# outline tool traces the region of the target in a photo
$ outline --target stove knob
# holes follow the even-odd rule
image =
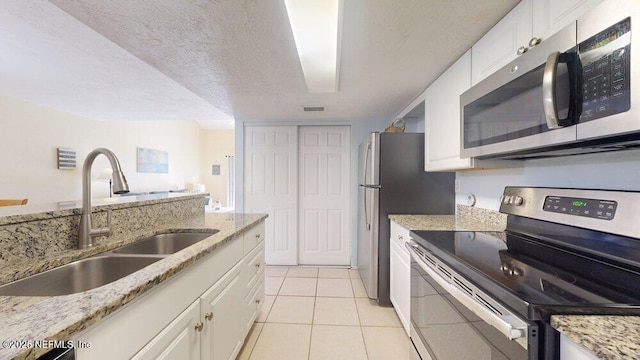
[[[506,272],[510,270],[510,268],[509,264],[505,263],[503,263],[500,265],[500,269],[504,272]]]
[[[512,268],[507,272],[512,276],[521,276],[522,274],[522,270],[517,268]]]
[[[505,195],[503,198],[503,204],[508,205],[512,203],[513,201],[513,197],[510,195]]]
[[[523,198],[519,196],[514,196],[513,199],[513,204],[517,206],[519,206],[523,204]]]

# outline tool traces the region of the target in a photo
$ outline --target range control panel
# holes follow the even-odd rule
[[[593,218],[599,219],[610,220],[614,218],[617,207],[617,201],[569,197],[557,196],[546,196],[544,203],[543,210],[546,211]]]
[[[536,187],[521,187],[509,186],[504,189],[503,195],[500,200],[500,213],[519,217],[523,217],[614,234],[636,238],[640,241],[640,222],[637,214],[640,214],[640,191],[622,191],[591,189],[550,188]],[[510,221],[508,217],[507,224],[508,229]]]

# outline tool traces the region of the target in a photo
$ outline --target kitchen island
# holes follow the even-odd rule
[[[204,207],[198,205],[195,212],[185,211],[187,215],[154,223],[152,231],[141,226],[133,226],[119,235],[115,241],[102,243],[94,249],[85,250],[71,249],[52,253],[53,262],[45,256],[32,261],[35,265],[30,268],[50,268],[53,264],[62,265],[62,263],[93,255],[97,252],[107,251],[151,235],[165,232],[208,231],[215,229],[220,231],[183,250],[168,256],[136,272],[103,286],[79,293],[60,296],[0,296],[0,338],[4,341],[15,341],[15,343],[3,343],[3,347],[0,351],[0,359],[34,359],[48,351],[55,341],[64,342],[77,339],[77,335],[106,319],[109,315],[123,311],[127,304],[134,302],[147,293],[153,293],[155,289],[187,270],[196,268],[198,264],[205,261],[218,252],[230,247],[239,248],[240,256],[248,250],[243,250],[243,234],[260,224],[266,218],[267,214],[238,214],[230,213],[218,214],[204,213]],[[152,199],[152,203],[163,203],[173,208],[181,206],[172,198],[165,202]],[[199,197],[184,196],[185,204],[195,199],[198,204],[203,201],[203,195]],[[134,211],[145,211],[144,207],[148,199],[142,199],[136,206],[141,205]],[[22,270],[19,277],[25,277],[24,259],[17,268]],[[149,218],[141,217],[136,222],[153,222]],[[17,224],[14,217],[10,224]],[[121,344],[113,344],[115,349]],[[255,242],[250,245],[256,246]]]

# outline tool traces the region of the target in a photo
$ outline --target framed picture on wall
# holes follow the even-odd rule
[[[137,150],[137,173],[168,173],[168,152],[164,151],[151,149],[138,147]]]

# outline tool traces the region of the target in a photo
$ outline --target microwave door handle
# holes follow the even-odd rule
[[[548,56],[543,75],[542,92],[543,90],[543,106],[547,125],[549,129],[555,129],[560,127],[558,120],[558,116],[556,102],[556,76],[560,54],[559,52],[554,52]]]
[[[578,93],[581,86],[580,71],[578,71],[579,61],[576,53],[565,53],[553,52],[548,58],[544,69],[542,86],[543,96],[543,105],[547,125],[550,130],[575,124],[580,115],[581,109],[581,100],[578,99]],[[558,68],[558,63],[566,63],[570,83],[569,88],[569,110],[566,118],[560,119],[558,114],[556,101],[557,97],[556,90],[556,84]]]

